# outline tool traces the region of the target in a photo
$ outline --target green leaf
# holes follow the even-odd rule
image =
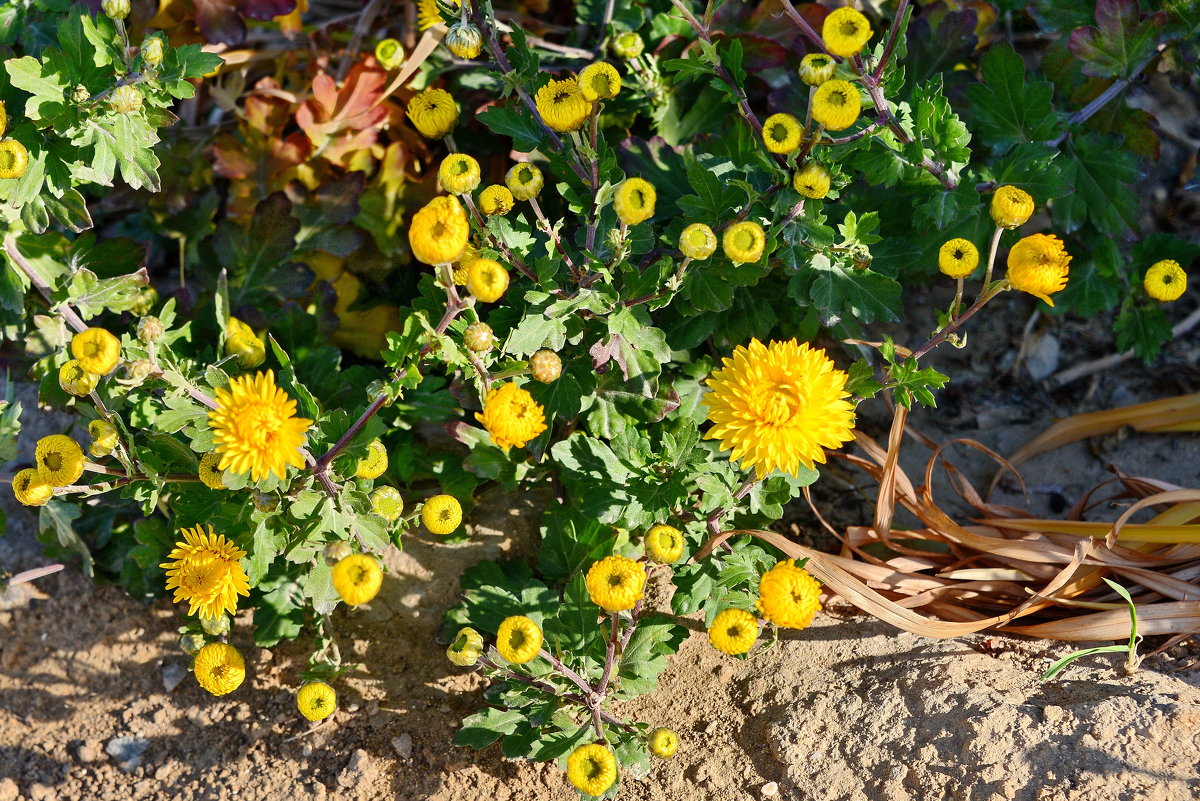
[[[63,76],[45,67],[35,58],[31,56],[24,57],[5,61],[4,65],[13,86],[24,90],[32,95],[26,102],[24,113],[27,118],[36,121],[54,122],[67,111],[65,98],[68,87]]]
[[[1151,364],[1157,357],[1163,345],[1171,340],[1173,335],[1172,328],[1160,306],[1156,303],[1149,305],[1127,301],[1114,323],[1117,348],[1123,352],[1132,351],[1147,364]]]
[[[1103,233],[1115,236],[1138,228],[1140,204],[1131,186],[1140,176],[1139,162],[1136,156],[1121,147],[1116,137],[1092,133],[1073,137],[1066,144],[1061,162],[1063,178],[1074,187],[1074,191],[1051,204],[1051,214],[1067,233],[1077,231],[1088,219]]]
[[[667,656],[675,653],[687,636],[687,630],[668,616],[660,613],[651,613],[640,620],[622,656],[618,672],[619,688],[613,694],[623,701],[652,691],[657,688],[658,678],[668,665]]]
[[[1116,307],[1121,298],[1123,287],[1118,270],[1123,260],[1116,242],[1108,238],[1101,238],[1095,244],[1095,250],[1086,257],[1072,264],[1066,288],[1056,296],[1056,308],[1068,308],[1085,319]]]
[[[898,311],[901,300],[901,286],[893,279],[868,269],[845,268],[841,263],[832,263],[825,254],[817,254],[812,260],[809,269],[794,276],[789,286],[789,293],[800,303],[815,306],[823,325],[829,326],[838,322],[848,312],[862,322],[869,323],[877,319],[892,321],[899,320]]]
[[[40,509],[38,527],[38,540],[51,547],[51,556],[73,554],[82,558],[84,573],[90,577],[94,575],[94,561],[90,551],[74,528],[75,521],[80,518],[82,511],[79,505],[51,499]]]
[[[501,737],[515,732],[520,724],[525,721],[525,715],[519,711],[486,707],[479,712],[464,719],[462,728],[455,734],[453,741],[456,746],[468,746],[478,749],[486,748]]]
[[[735,209],[741,194],[739,190],[728,183],[728,177],[732,174],[733,166],[730,162],[711,162],[704,164],[694,157],[686,159],[686,170],[688,182],[695,194],[680,197],[678,203],[681,210],[687,215],[713,225],[730,215]]]
[[[1006,41],[994,46],[985,54],[980,63],[983,82],[969,87],[968,94],[981,139],[999,153],[1003,153],[1013,146],[1025,142],[1044,142],[1054,138],[1061,127],[1052,103],[1053,85],[1046,81],[1027,81],[1024,63]]]
[[[259,587],[259,589],[270,587],[258,600],[254,611],[255,643],[258,647],[272,647],[285,639],[292,639],[298,636],[302,630],[304,617],[300,590],[296,583],[283,579]]]
[[[861,358],[852,364],[848,372],[848,377],[845,388],[850,394],[864,398],[871,398],[883,388],[883,384],[875,379],[875,369],[865,358]]]
[[[100,279],[90,270],[84,268],[74,272],[65,290],[54,293],[57,302],[67,301],[71,303],[85,320],[96,316],[105,311],[119,312],[129,310],[136,302],[141,290],[149,281],[145,267],[133,274],[114,278]]]
[[[545,135],[544,131],[534,118],[523,107],[517,110],[499,106],[493,106],[477,115],[477,119],[496,134],[509,137],[513,140],[513,149],[526,153],[538,150]]]
[[[582,571],[595,560],[611,553],[613,542],[612,530],[593,518],[580,515],[575,510],[550,507],[543,516],[540,530],[542,543],[538,553],[538,568],[547,579],[553,581],[564,581]]]

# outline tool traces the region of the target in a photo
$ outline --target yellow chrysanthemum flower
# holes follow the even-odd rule
[[[500,387],[490,390],[485,400],[483,412],[475,415],[476,420],[484,425],[493,443],[507,452],[512,446],[523,447],[547,429],[544,408],[533,399],[529,392],[509,381]]]
[[[332,570],[332,584],[344,602],[351,606],[356,606],[371,601],[378,593],[382,583],[383,573],[377,559],[369,554],[353,554],[338,561]]]
[[[513,664],[522,664],[530,662],[537,657],[543,641],[543,633],[540,627],[531,619],[525,616],[510,616],[502,621],[497,632],[497,650],[502,658]]]
[[[803,196],[810,199],[822,199],[828,194],[831,183],[831,176],[824,166],[810,161],[793,176],[793,186],[796,191]]]
[[[446,654],[448,659],[454,664],[461,667],[471,667],[479,660],[483,653],[484,647],[483,639],[479,632],[469,627],[463,627],[457,634],[454,641],[447,647]]]
[[[197,473],[202,483],[209,488],[219,490],[226,489],[222,478],[224,471],[218,467],[221,460],[221,454],[214,451],[204,455],[199,464]]]
[[[435,198],[414,214],[408,233],[410,247],[415,258],[428,265],[449,264],[455,262],[463,255],[467,246],[469,234],[469,222],[461,204],[455,196],[440,196]]]
[[[836,63],[832,57],[822,53],[812,53],[803,57],[798,72],[799,76],[804,83],[810,86],[818,86],[831,79],[835,71]]]
[[[783,113],[776,113],[767,118],[763,125],[762,135],[765,145],[770,152],[778,154],[785,154],[790,153],[799,147],[802,136],[802,127],[800,121],[791,114]]]
[[[421,134],[430,139],[441,139],[453,131],[458,121],[459,111],[452,97],[445,89],[429,88],[414,96],[409,102],[406,110],[409,119]]]
[[[327,683],[320,681],[315,681],[304,684],[297,693],[296,700],[298,710],[308,721],[318,721],[327,718],[336,711],[337,703],[336,691]]]
[[[637,561],[618,555],[611,555],[593,563],[586,576],[586,584],[592,602],[609,612],[625,611],[632,608],[643,597],[647,576],[645,568]]]
[[[376,60],[386,70],[393,70],[399,68],[405,59],[405,52],[402,44],[394,38],[387,38],[377,43],[374,52]]]
[[[253,480],[257,481],[271,474],[284,479],[288,466],[303,467],[304,461],[301,452],[311,420],[295,416],[297,402],[276,386],[273,371],[231,378],[228,387],[216,389],[217,408],[209,414],[209,424],[214,432],[215,449],[221,456],[219,470],[230,470],[236,474],[250,473]]]
[[[548,127],[560,133],[568,133],[579,129],[587,120],[592,110],[592,105],[583,95],[575,78],[570,78],[563,80],[552,80],[536,93],[536,106],[539,114]]]
[[[380,517],[389,523],[394,523],[402,516],[404,508],[403,498],[396,488],[390,486],[376,487],[369,496],[372,513]]]
[[[628,226],[635,225],[651,218],[654,214],[657,196],[653,185],[639,177],[631,177],[623,181],[616,189],[613,202],[614,209],[620,221]]]
[[[438,8],[437,0],[418,0],[418,27],[423,31],[437,24],[444,22],[441,14]],[[461,4],[461,0],[447,0],[448,3],[452,2],[456,8]]]
[[[193,671],[199,685],[214,696],[225,695],[237,689],[245,680],[245,665],[243,657],[234,647],[224,643],[214,642],[205,646],[196,654],[193,664]]]
[[[421,511],[421,518],[423,523],[430,532],[436,535],[443,536],[451,534],[458,528],[462,521],[462,507],[458,500],[452,496],[445,494],[441,494],[432,497],[425,502]]]
[[[59,385],[67,393],[76,396],[84,396],[95,390],[102,376],[85,371],[77,360],[71,359],[64,363],[59,369]]]
[[[660,726],[652,731],[648,739],[648,747],[651,754],[658,758],[666,760],[672,758],[678,751],[680,740],[678,734],[670,728]]]
[[[120,341],[112,334],[103,328],[91,327],[74,335],[70,345],[71,354],[85,371],[98,375],[106,375],[115,369],[120,359]]]
[[[778,563],[764,574],[760,580],[757,607],[762,617],[781,628],[805,629],[810,625],[816,612],[821,608],[820,600],[821,584],[802,568],[796,567],[793,558]]]
[[[368,444],[366,455],[358,460],[355,474],[357,478],[368,479],[376,479],[385,472],[389,463],[387,450],[381,440],[376,439]]]
[[[1065,287],[1068,279],[1070,256],[1066,251],[1063,242],[1054,235],[1034,234],[1018,241],[1009,252],[1007,260],[1007,279],[1013,288],[1035,295],[1053,308],[1054,304],[1049,296]]]
[[[53,487],[61,487],[73,484],[84,472],[84,456],[81,446],[71,438],[65,435],[50,435],[38,440],[35,451],[35,460],[36,468],[42,480]]]
[[[1188,280],[1187,274],[1175,260],[1161,260],[1150,267],[1144,277],[1143,286],[1148,296],[1153,299],[1162,302],[1168,302],[1176,300],[1186,291]]]
[[[494,302],[500,299],[508,288],[510,280],[507,270],[497,261],[484,258],[478,258],[467,264],[467,274],[466,285],[469,292],[478,300],[482,302]]]
[[[730,459],[755,470],[759,480],[776,469],[797,476],[801,465],[811,470],[814,462],[825,463],[825,448],[836,449],[853,439],[854,408],[845,389],[847,377],[826,355],[825,351],[794,340],[766,344],[752,338],[748,347],[739,345],[707,381],[709,391],[702,399],[713,425],[704,437],[719,441],[721,450],[731,450]]]
[[[718,242],[715,234],[709,226],[703,223],[694,223],[687,226],[681,233],[679,239],[679,250],[686,257],[699,260],[707,259],[715,252]]]
[[[756,262],[762,257],[766,243],[765,233],[760,225],[756,222],[747,220],[735,223],[727,228],[722,236],[722,247],[725,254],[730,260],[736,263],[749,263]]]
[[[506,215],[512,210],[514,203],[514,197],[512,193],[506,186],[496,184],[486,187],[480,194],[479,203],[480,209],[486,216],[501,216]]]
[[[540,349],[530,357],[529,363],[530,375],[535,380],[544,384],[554,383],[562,374],[562,362],[559,354],[547,349]]]
[[[445,191],[456,195],[469,194],[477,188],[481,179],[480,165],[476,159],[469,155],[461,153],[452,153],[445,158],[440,165],[438,175],[440,184]]]
[[[260,366],[265,361],[265,345],[250,326],[235,317],[230,317],[227,324],[227,334],[225,348],[226,356],[236,356],[240,365],[244,369],[253,369]]]
[[[545,184],[542,172],[537,166],[527,162],[519,162],[511,167],[506,174],[505,183],[515,199],[525,201],[536,197]]]
[[[939,250],[938,260],[940,272],[952,278],[966,278],[978,267],[980,256],[977,248],[971,241],[961,238],[953,238],[944,243]]]
[[[828,51],[833,54],[845,58],[857,54],[871,37],[872,33],[869,21],[862,13],[851,7],[846,6],[834,10],[825,18],[822,28],[822,38]]]
[[[89,423],[88,431],[92,441],[89,446],[89,454],[95,458],[101,458],[110,454],[117,446],[119,441],[116,427],[104,420],[94,420]]]
[[[830,80],[821,84],[813,95],[812,104],[812,117],[827,130],[838,131],[850,127],[858,119],[861,109],[861,100],[857,88],[852,84],[843,80]]]
[[[0,179],[16,179],[22,177],[26,170],[29,162],[29,157],[27,149],[21,142],[11,139],[0,140]]]
[[[35,468],[26,468],[17,472],[12,481],[12,489],[17,502],[27,506],[44,506],[53,496],[53,487],[42,479],[40,474]]]
[[[659,524],[650,528],[644,536],[644,545],[647,556],[653,561],[662,564],[672,564],[682,556],[685,546],[685,540],[679,529],[663,524]]]
[[[1025,191],[1013,186],[1006,185],[998,188],[993,195],[989,207],[990,215],[995,223],[1001,227],[1011,229],[1017,228],[1029,220],[1035,210],[1035,204],[1033,198]]]
[[[210,524],[207,533],[198,525],[191,529],[182,529],[183,541],[177,542],[167,558],[172,561],[160,564],[167,574],[166,590],[174,592],[173,602],[185,600],[189,603],[189,615],[198,613],[200,618],[216,618],[226,613],[235,614],[238,595],[249,596],[248,578],[239,561],[247,554],[223,535],[217,535]]]
[[[759,624],[755,616],[746,610],[731,608],[718,613],[709,629],[709,641],[718,650],[730,655],[746,654],[752,647],[758,636]]]
[[[605,745],[596,743],[579,746],[567,757],[567,776],[572,785],[581,792],[594,797],[603,796],[615,782],[617,778],[617,762],[615,754]]]
[[[595,62],[582,69],[578,79],[578,84],[583,97],[590,102],[595,102],[599,100],[616,98],[622,87],[622,79],[614,66],[606,62]]]

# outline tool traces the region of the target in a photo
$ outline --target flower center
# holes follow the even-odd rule
[[[591,759],[588,762],[587,776],[589,780],[601,778],[604,773],[604,767],[599,760]]]
[[[511,633],[509,641],[510,647],[515,650],[521,650],[527,643],[527,638],[525,632],[519,629],[516,629]]]
[[[611,81],[607,74],[601,72],[592,77],[592,88],[598,95],[605,96],[611,93]]]
[[[961,249],[956,249],[953,253],[953,260],[962,260],[965,255],[964,251]]]
[[[832,105],[839,106],[847,105],[847,97],[843,91],[838,90],[830,93],[828,100]]]
[[[772,125],[771,136],[775,141],[780,142],[784,141],[788,135],[788,131],[785,125],[779,124]]]
[[[734,243],[739,250],[746,251],[753,249],[755,242],[755,237],[750,231],[742,230],[736,233],[734,239]]]
[[[276,410],[261,404],[254,404],[244,409],[240,417],[240,428],[244,438],[254,449],[264,449],[272,443],[282,424],[281,416]]]
[[[432,228],[431,232],[432,238],[439,239],[447,235],[447,227],[442,221],[437,221]]]
[[[782,425],[787,423],[795,416],[801,400],[791,391],[782,387],[777,387],[767,391],[764,395],[760,413],[764,422],[773,425]]]
[[[210,672],[211,677],[219,682],[224,680],[229,672],[229,667],[226,665],[220,664],[213,667]]]
[[[43,460],[47,468],[52,471],[57,471],[61,469],[63,461],[60,453],[48,453]]]
[[[451,171],[453,175],[460,176],[469,172],[469,167],[465,160],[458,160],[451,165]]]
[[[526,184],[533,182],[533,176],[532,171],[528,166],[524,166],[518,169],[517,176],[516,176],[519,183]]]
[[[639,208],[643,208],[646,204],[644,193],[639,189],[634,189],[631,195],[631,199],[635,207]]]
[[[841,24],[840,33],[846,37],[853,37],[857,35],[858,31],[858,27],[856,23],[852,21],[848,21]]]
[[[1161,282],[1165,285],[1169,285],[1173,283],[1174,277],[1172,274],[1164,274],[1161,278]]]
[[[616,588],[622,587],[625,579],[624,575],[616,573],[612,573],[608,578],[608,582],[611,587]]]

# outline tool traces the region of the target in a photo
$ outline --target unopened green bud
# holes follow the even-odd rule
[[[164,328],[159,318],[152,316],[145,316],[139,320],[137,328],[137,337],[142,343],[147,344],[154,342],[161,338],[164,333]]]
[[[530,359],[529,364],[531,374],[534,379],[544,384],[552,383],[560,377],[562,370],[562,363],[560,357],[552,351],[545,349],[537,351]]]
[[[131,313],[139,317],[150,313],[159,300],[159,291],[152,286],[147,285],[139,290],[138,294],[130,309]]]
[[[70,96],[71,101],[77,104],[82,104],[88,102],[92,96],[85,85],[79,84],[74,87]]]
[[[204,632],[210,636],[215,637],[227,636],[232,626],[228,615],[223,614],[215,618],[201,618],[201,626]]]
[[[154,372],[154,366],[152,362],[143,359],[130,362],[126,364],[126,374],[128,380],[138,382],[143,381]]]
[[[102,0],[101,7],[104,13],[113,20],[123,20],[129,15],[131,8],[130,0]]]
[[[353,554],[351,547],[346,542],[340,541],[328,543],[324,550],[324,558],[327,565],[332,566],[336,564],[343,559]]]
[[[115,89],[108,98],[108,104],[115,113],[130,114],[141,108],[142,102],[142,94],[137,88],[131,85],[123,85]]]
[[[454,55],[460,58],[469,60],[477,57],[482,50],[482,36],[478,28],[471,24],[459,22],[451,26],[445,38],[444,42]]]
[[[464,344],[472,351],[479,353],[487,352],[496,344],[496,338],[490,326],[482,322],[469,325],[464,332]]]
[[[381,41],[376,45],[375,52],[376,59],[383,68],[389,70],[397,69],[405,60],[405,54],[403,46],[395,38],[389,38]]]
[[[389,523],[393,523],[401,517],[404,509],[404,502],[398,490],[390,486],[382,486],[373,490],[370,496],[372,507],[372,512]]]
[[[144,62],[149,66],[156,67],[163,61],[164,55],[164,45],[162,37],[152,36],[145,39],[141,47],[140,53]]]
[[[181,650],[188,655],[194,655],[205,646],[206,642],[204,635],[197,633],[186,633],[181,636],[179,643]]]
[[[618,56],[627,60],[636,58],[641,55],[644,49],[644,42],[638,33],[630,31],[618,35],[613,41],[612,48],[614,53]]]

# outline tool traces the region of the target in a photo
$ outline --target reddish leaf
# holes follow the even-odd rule
[[[1074,29],[1070,37],[1068,47],[1075,56],[1085,62],[1083,70],[1086,74],[1104,77],[1122,77],[1129,74],[1140,61],[1151,54],[1168,19],[1166,12],[1160,11],[1141,18],[1138,0],[1098,0],[1095,13],[1096,25]]]
[[[235,7],[235,0],[194,0],[196,22],[206,41],[234,46],[239,45],[245,40],[247,26]]]
[[[314,78],[311,98],[296,111],[296,121],[316,148],[334,163],[341,164],[346,154],[368,147],[374,143],[377,129],[388,117],[388,109],[380,102],[387,82],[388,74],[360,63],[355,65],[340,91],[331,77],[323,73]],[[331,146],[330,140],[339,139],[338,144]]]

